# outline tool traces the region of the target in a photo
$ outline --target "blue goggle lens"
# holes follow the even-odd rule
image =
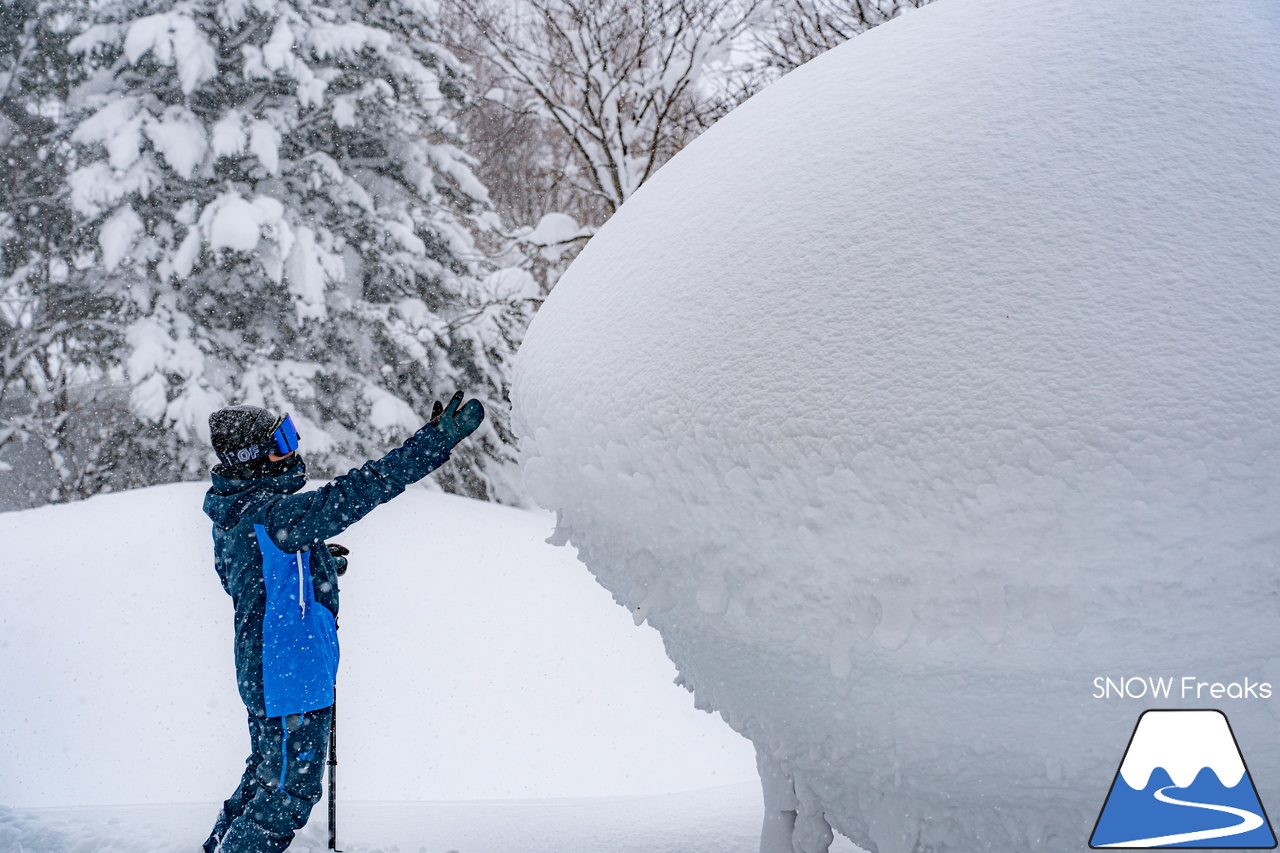
[[[286,414],[283,421],[272,434],[280,455],[285,455],[298,449],[299,443],[298,434],[290,416]]]

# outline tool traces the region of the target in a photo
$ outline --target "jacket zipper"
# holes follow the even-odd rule
[[[296,556],[298,571],[298,596],[300,607],[300,618],[305,620],[306,612],[306,603],[304,595],[304,581],[302,552],[297,552]]]

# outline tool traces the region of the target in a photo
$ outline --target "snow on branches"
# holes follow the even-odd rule
[[[515,4],[445,0],[452,13],[469,24],[486,47],[485,56],[501,68],[505,79],[491,97],[522,99],[568,138],[578,168],[580,189],[598,199],[611,214],[702,126],[697,85],[706,68],[723,57],[756,16],[764,0],[519,0]]]
[[[486,302],[484,280],[492,269],[475,248],[473,232],[486,226],[487,193],[454,131],[453,113],[465,98],[465,70],[435,43],[432,21],[414,4],[365,0],[336,5],[300,0],[109,0],[95,8],[95,19],[69,46],[84,58],[91,76],[70,98],[81,162],[68,179],[72,204],[88,226],[83,242],[105,273],[125,283],[134,315],[128,334],[134,412],[184,438],[184,468],[194,473],[208,462],[204,421],[209,409],[228,402],[254,402],[290,412],[307,429],[312,470],[333,471],[381,452],[439,397],[459,386],[489,402],[501,401],[507,381],[505,365],[528,318],[528,301]],[[456,458],[445,487],[483,497],[509,497],[498,473],[510,460],[504,405],[492,405],[498,416]],[[421,308],[410,322],[400,309],[407,299]],[[499,323],[467,321],[501,312]],[[135,356],[148,352],[145,371]]]

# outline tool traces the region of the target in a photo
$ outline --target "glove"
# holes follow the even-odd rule
[[[462,406],[463,392],[457,390],[447,406],[443,406],[439,401],[434,401],[430,424],[437,427],[442,436],[450,443],[451,447],[456,445],[474,431],[484,419],[484,409],[481,403],[474,399]]]
[[[331,556],[335,558],[337,565],[337,576],[344,576],[348,566],[346,556],[351,552],[347,548],[336,543],[327,543],[326,546]]]

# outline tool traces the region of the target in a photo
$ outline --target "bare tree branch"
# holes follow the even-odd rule
[[[752,44],[760,56],[759,67],[773,72],[774,76],[791,70],[855,36],[895,17],[905,9],[923,6],[930,0],[776,0],[770,24],[753,32]]]
[[[693,116],[705,108],[698,83],[708,59],[738,38],[766,0],[513,0],[507,3],[443,0],[454,16],[467,24],[484,47],[474,59],[494,64],[497,85],[517,97],[530,97],[563,140],[575,170],[568,178],[581,192],[599,200],[604,218],[611,214],[687,141],[690,127],[706,126]]]

